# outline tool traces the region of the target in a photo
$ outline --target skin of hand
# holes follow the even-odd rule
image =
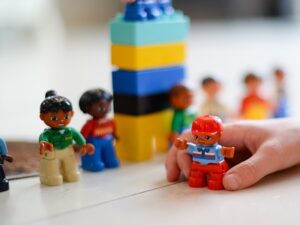
[[[226,190],[238,190],[246,188],[256,183],[265,176],[274,172],[291,167],[300,163],[300,121],[295,119],[277,119],[261,121],[240,121],[224,125],[224,129],[220,143],[223,146],[235,146],[236,150],[234,158],[228,162],[231,167],[226,173],[223,179],[223,184]],[[179,179],[181,172],[187,177],[189,173],[192,161],[191,156],[185,151],[181,151],[173,145],[169,151],[165,163],[167,174],[167,180],[173,182]],[[183,139],[192,140],[192,136],[190,131],[186,131],[181,136]]]

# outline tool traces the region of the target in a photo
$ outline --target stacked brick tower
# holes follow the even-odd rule
[[[117,68],[112,74],[114,99],[115,120],[119,139],[116,146],[118,153],[121,159],[132,161],[142,161],[150,159],[155,151],[167,151],[168,147],[168,135],[170,134],[172,114],[169,103],[169,90],[176,84],[182,82],[185,76],[185,69],[183,65],[186,57],[186,39],[189,28],[189,19],[180,12],[173,9],[170,1],[162,1],[136,0],[136,3],[128,3],[124,14],[116,16],[110,25],[111,40],[112,44],[111,49],[111,64]]]

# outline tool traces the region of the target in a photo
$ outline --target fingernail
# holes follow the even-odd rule
[[[235,174],[231,174],[229,175],[224,177],[224,184],[226,189],[231,190],[236,190],[240,188],[240,181],[238,177],[239,176],[233,175]]]

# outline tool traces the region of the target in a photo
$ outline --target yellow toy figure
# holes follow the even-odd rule
[[[262,82],[262,79],[258,76],[252,73],[250,73],[245,76],[244,81],[245,84],[247,89],[247,92],[241,103],[240,115],[242,119],[250,119],[255,120],[266,119],[270,117],[271,113],[270,105],[267,100],[260,96],[259,90]]]
[[[39,138],[41,159],[40,162],[40,180],[42,184],[53,186],[60,185],[64,182],[74,182],[79,181],[80,175],[74,153],[73,144],[74,140],[81,148],[81,155],[89,154],[93,154],[94,150],[94,146],[89,144],[85,144],[85,139],[79,132],[74,129],[66,126],[69,124],[74,113],[73,111],[71,102],[67,98],[57,95],[55,91],[47,91],[45,100],[41,103],[40,110],[40,118],[44,123],[50,127],[41,134]]]
[[[209,76],[202,79],[201,83],[201,87],[204,93],[206,98],[204,102],[202,104],[200,108],[199,113],[201,115],[211,115],[216,116],[222,119],[222,121],[226,121],[227,118],[228,120],[228,113],[227,109],[223,103],[219,101],[218,97],[222,86],[221,82],[216,78],[211,76]]]

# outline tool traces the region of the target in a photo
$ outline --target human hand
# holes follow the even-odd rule
[[[294,166],[300,162],[300,122],[295,119],[275,119],[277,120],[254,121],[241,121],[225,125],[220,144],[226,146],[236,146],[236,151],[233,159],[237,164],[227,171],[223,179],[223,184],[226,190],[239,190],[251,186],[268,174]],[[187,178],[190,170],[192,160],[190,155],[185,151],[180,151],[173,145],[168,153],[165,164],[167,172],[167,179],[170,181],[178,181],[181,171]],[[192,141],[192,136],[190,131],[184,133],[181,137],[188,141]]]
[[[87,154],[90,155],[94,154],[94,152],[95,150],[93,145],[91,144],[84,144],[86,145],[82,145],[81,150],[81,156],[83,156]]]

